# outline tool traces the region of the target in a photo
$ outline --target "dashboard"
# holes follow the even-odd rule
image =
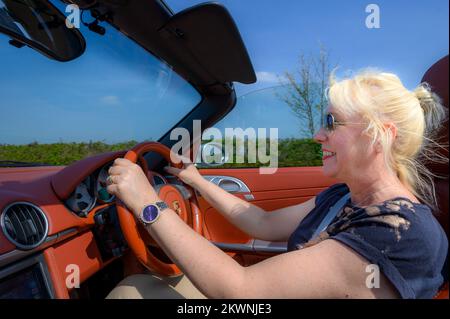
[[[67,289],[64,279],[67,275],[67,265],[78,265],[82,282],[128,251],[127,244],[123,237],[117,216],[115,204],[117,199],[106,191],[106,182],[108,171],[115,159],[124,156],[126,152],[111,152],[90,157],[76,162],[68,166],[1,168],[0,174],[0,298],[68,298],[70,289]],[[155,188],[164,184],[174,184],[172,180],[154,171],[147,171],[148,180]]]

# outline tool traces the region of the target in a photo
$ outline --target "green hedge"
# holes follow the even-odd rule
[[[0,144],[0,160],[21,161],[39,163],[45,163],[53,165],[67,165],[75,161],[94,155],[111,151],[128,150],[138,143],[135,141],[130,141],[122,143],[112,144],[108,144],[101,142],[91,142],[87,143],[64,143],[40,144],[36,142],[26,145],[14,145]],[[311,139],[292,139],[280,139],[278,142],[278,167],[309,166],[322,166],[321,146]],[[257,167],[263,167],[269,164],[258,162],[249,164],[248,155],[244,157],[244,163],[236,163],[236,156],[229,161],[234,161],[215,168]],[[249,144],[238,140],[233,140],[233,148],[236,149],[236,145],[241,145],[245,150],[245,155]],[[267,140],[267,151],[269,148],[269,141]],[[205,167],[205,165],[199,165]]]
[[[322,166],[322,158],[321,145],[310,139],[301,139],[290,138],[286,139],[278,139],[278,167],[294,167],[317,166]],[[257,159],[255,164],[248,160],[248,149],[249,147],[248,142],[244,142],[241,140],[234,139],[233,142],[233,158],[230,157],[228,163],[210,168],[233,168],[256,167],[265,167],[269,165],[269,163],[262,163]],[[243,148],[245,154],[243,163],[237,163],[236,154],[236,149]],[[268,153],[270,145],[270,141],[266,139],[266,149]],[[225,142],[222,140],[222,147],[225,151]],[[257,146],[264,141],[257,141]],[[209,167],[206,165],[198,165],[201,167]]]
[[[87,143],[61,143],[45,144],[33,143],[26,145],[8,145],[0,144],[0,160],[22,161],[27,162],[44,163],[54,165],[67,165],[75,161],[98,154],[112,151],[127,150],[137,144],[137,141],[132,141],[110,145],[102,142],[91,142]]]

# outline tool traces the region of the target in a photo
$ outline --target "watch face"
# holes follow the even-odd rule
[[[143,210],[142,215],[142,219],[146,222],[153,222],[157,217],[159,213],[159,212],[158,208],[154,205],[147,205]]]

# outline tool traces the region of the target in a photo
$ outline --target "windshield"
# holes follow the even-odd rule
[[[86,40],[86,49],[83,55],[72,61],[63,63],[50,59],[27,47],[18,48],[10,44],[7,36],[0,34],[0,97],[0,164],[20,162],[33,163],[45,163],[53,165],[65,165],[85,157],[111,150],[123,150],[129,148],[142,141],[157,140],[172,127],[201,101],[201,96],[191,85],[180,77],[166,64],[153,56],[137,44],[106,23],[100,23],[107,30],[104,36],[91,32],[81,24],[80,30]],[[65,13],[65,6],[58,2],[52,3]],[[83,19],[91,21],[90,15],[86,12]]]

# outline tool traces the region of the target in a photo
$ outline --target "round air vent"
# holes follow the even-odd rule
[[[7,206],[3,211],[0,220],[1,227],[6,237],[20,249],[28,250],[37,247],[46,239],[48,232],[48,222],[46,216],[40,208],[30,203],[24,202],[16,202]]]

